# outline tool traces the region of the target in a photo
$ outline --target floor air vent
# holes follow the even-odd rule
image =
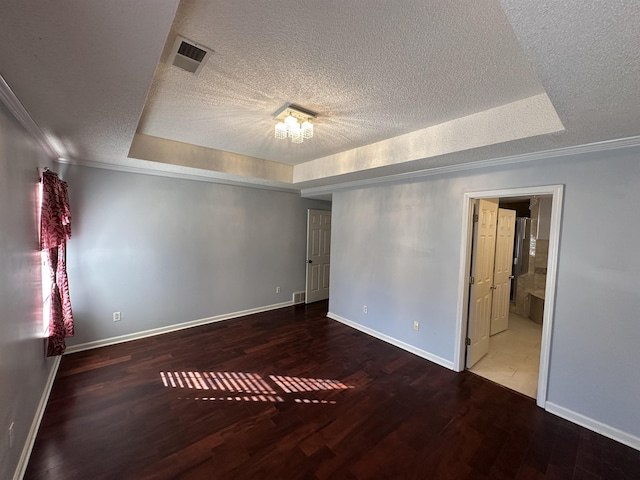
[[[297,304],[304,303],[306,299],[305,292],[303,291],[301,292],[294,292],[293,295],[293,304]]]
[[[213,54],[213,50],[190,41],[178,35],[174,43],[172,51],[173,53],[169,63],[175,66],[196,75],[199,73],[209,57]]]

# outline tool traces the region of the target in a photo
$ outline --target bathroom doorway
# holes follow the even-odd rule
[[[463,246],[464,282],[460,293],[461,309],[460,330],[461,338],[460,357],[455,369],[460,370],[466,365],[472,372],[536,399],[539,406],[545,407],[550,340],[558,247],[562,190],[561,186],[544,187],[473,193],[465,195],[466,217],[464,237],[467,241]],[[473,207],[480,198],[499,203],[495,205],[496,217],[498,209],[506,209],[515,212],[517,229],[513,243],[513,264],[507,328],[492,335],[487,334],[486,349],[478,353],[473,351],[474,342],[478,343],[478,332],[488,332],[488,328],[477,328],[478,314],[474,310],[480,300],[474,297],[471,307],[469,295],[473,292],[474,260],[473,256],[474,222]],[[499,290],[491,278],[491,291]],[[490,300],[482,299],[485,305],[491,304]],[[467,352],[472,354],[471,363]]]
[[[508,327],[498,332],[491,329],[489,352],[469,369],[472,372],[530,397],[536,398],[538,382],[548,255],[549,237],[552,198],[548,195],[499,199],[499,208],[513,212],[516,219],[513,233],[512,264],[508,314],[509,318]]]

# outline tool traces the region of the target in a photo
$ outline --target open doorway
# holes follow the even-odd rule
[[[498,199],[498,220],[494,262],[493,295],[488,352],[471,366],[467,356],[467,367],[471,372],[536,399],[538,381],[543,319],[543,309],[545,294],[552,198],[548,196],[511,197]],[[475,261],[472,253],[472,272]]]
[[[553,319],[553,312],[562,197],[562,186],[543,186],[537,187],[479,192],[465,194],[459,297],[459,325],[460,343],[455,367],[458,372],[466,366],[484,376],[535,398],[539,406],[544,407],[546,402],[550,341]],[[499,208],[511,206],[508,210],[514,210],[513,202],[528,202],[532,209],[528,220],[527,255],[526,275],[515,269],[509,272],[514,278],[509,280],[509,290],[513,290],[515,295],[507,298],[508,309],[499,329],[492,328],[492,299],[498,296],[501,287],[493,282],[494,265],[495,257],[487,257],[481,262],[485,266],[478,270],[474,261],[481,257],[477,251],[475,259],[472,253],[474,244],[474,206],[482,204],[479,223],[484,225],[485,232],[475,234],[476,246],[493,233],[493,247],[484,247],[495,255],[495,237],[499,236],[497,230]],[[511,385],[502,380],[519,369],[521,373]],[[536,252],[541,260],[533,259],[531,249],[537,247],[538,237],[541,243]],[[537,370],[537,385],[531,386],[532,373]],[[524,268],[525,258],[521,257],[519,267]],[[538,223],[532,228],[532,214]],[[541,206],[544,219],[540,228]],[[490,359],[480,365],[484,357]],[[517,213],[509,212],[514,219]],[[518,243],[512,240],[512,247]],[[523,363],[514,364],[517,359]]]

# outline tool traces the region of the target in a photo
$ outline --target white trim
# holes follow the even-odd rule
[[[465,343],[467,323],[466,311],[468,302],[468,274],[470,266],[469,242],[470,234],[470,205],[472,200],[482,198],[502,198],[541,195],[552,195],[552,203],[551,222],[545,296],[544,319],[542,331],[540,362],[536,404],[544,409],[546,404],[549,370],[549,360],[551,352],[551,340],[554,310],[561,221],[563,194],[564,185],[549,185],[484,191],[464,193],[463,206],[463,219],[461,243],[457,316],[454,370],[459,371],[464,370]]]
[[[58,156],[54,148],[49,142],[43,132],[17,97],[4,78],[0,74],[0,100],[18,121],[38,142],[51,160],[55,160]]]
[[[583,154],[640,146],[640,135],[626,138],[603,141],[586,144],[559,148],[551,150],[521,154],[504,157],[475,161],[424,169],[420,170],[342,183],[337,183],[330,185],[300,189],[301,197],[313,197],[319,195],[332,193],[341,190],[356,188],[379,184],[446,174],[454,172],[464,171],[536,161],[564,156]]]
[[[292,301],[279,303],[215,316],[166,326],[119,336],[104,339],[71,346],[66,349],[65,355],[96,348],[118,344],[180,330],[236,318],[253,314],[265,312],[294,305]]]
[[[0,74],[0,100],[29,133],[38,141],[50,159],[59,163],[85,166],[127,172],[193,180],[271,190],[285,191],[299,193],[303,198],[332,193],[339,190],[443,174],[454,172],[527,162],[564,156],[597,152],[629,147],[640,146],[640,136],[609,140],[530,153],[424,169],[410,172],[304,189],[297,188],[293,182],[292,187],[244,182],[241,177],[237,180],[229,180],[204,174],[188,174],[158,170],[148,167],[135,167],[109,163],[80,160],[72,160],[61,158],[35,121],[15,94],[4,78]],[[318,180],[327,180],[326,177]]]
[[[149,167],[141,167],[94,161],[64,158],[63,157],[54,159],[58,164],[69,165],[74,165],[130,173],[149,175],[220,184],[286,192],[289,193],[299,194],[300,190],[293,187],[263,183],[250,182],[246,180],[235,180],[223,178],[220,172],[206,170],[202,170],[201,173],[196,168],[194,173],[186,173],[166,171]],[[258,179],[258,181],[270,182],[271,181]],[[156,162],[159,166],[164,164]]]
[[[331,312],[327,312],[327,317],[337,321],[371,336],[409,352],[437,364],[450,370],[454,370],[454,364],[450,361],[435,355],[394,338],[340,316]]]
[[[456,327],[454,351],[454,371],[460,372],[465,369],[466,338],[468,307],[468,301],[469,287],[468,278],[470,274],[471,251],[470,246],[472,241],[473,227],[473,210],[471,206],[473,199],[466,196],[463,203],[462,228],[462,240],[460,252],[459,269],[459,279],[463,279],[464,285],[459,285],[456,315]]]
[[[50,371],[43,393],[39,402],[22,451],[12,480],[22,480],[26,471],[29,460],[46,407],[54,382],[60,363],[62,357],[58,356],[53,359],[53,365]]]
[[[563,407],[551,402],[546,402],[546,411],[595,432],[635,449],[640,451],[640,437],[631,434],[591,418]]]
[[[56,150],[2,76],[0,74],[0,100],[17,120],[32,136],[40,145],[51,160],[60,164],[69,164],[127,172],[206,182],[268,190],[273,190],[299,194],[300,190],[287,184],[269,184],[267,179],[262,183],[256,183],[255,178],[250,182],[239,176],[237,180],[222,178],[218,172],[210,171],[203,171],[203,173],[184,173],[164,171],[150,167],[136,167],[95,161],[61,158]],[[257,178],[258,182],[263,181]]]
[[[553,195],[550,227],[545,296],[543,316],[543,325],[541,343],[541,351],[536,404],[542,408],[546,408],[546,404],[550,363],[552,332],[553,321],[555,309],[557,275],[560,235],[562,217],[563,195],[563,186],[559,185]]]

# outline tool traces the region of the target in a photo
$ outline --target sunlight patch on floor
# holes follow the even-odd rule
[[[356,388],[336,380],[307,378],[277,375],[269,375],[268,379],[275,385],[271,385],[260,375],[255,373],[229,372],[169,371],[159,373],[164,386],[170,388],[191,389],[197,391],[217,391],[244,395],[211,396],[203,395],[184,397],[178,397],[184,400],[217,401],[269,402],[275,403],[284,402],[284,398],[278,394],[278,390],[282,390],[286,394],[306,393],[304,395]],[[305,404],[335,404],[337,401],[318,398],[293,398],[294,403]]]

